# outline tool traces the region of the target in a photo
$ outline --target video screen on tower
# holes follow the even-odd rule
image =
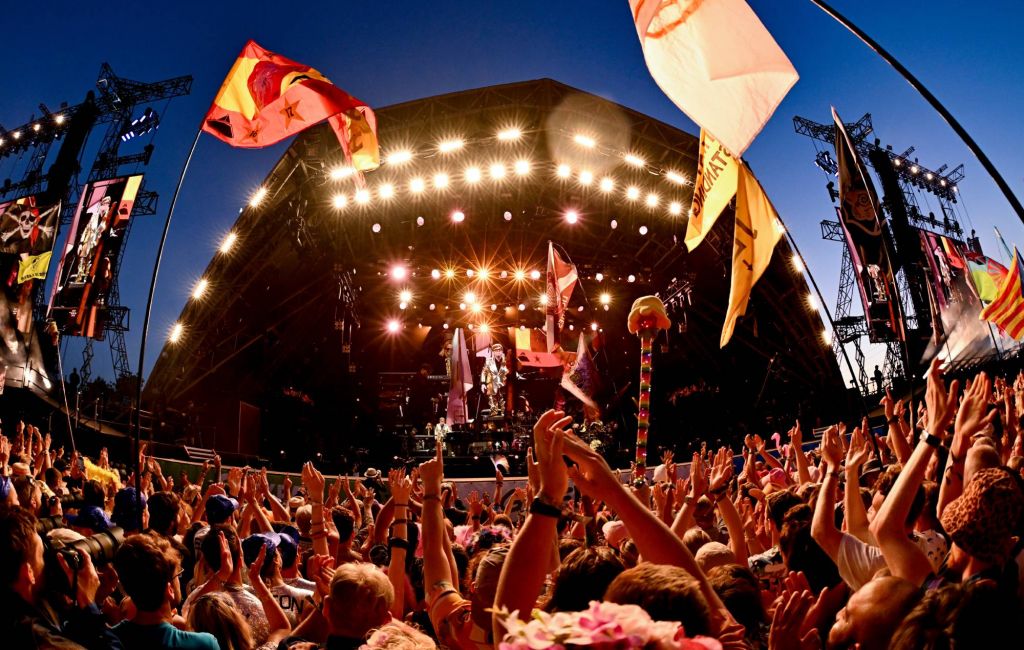
[[[90,183],[85,187],[59,258],[57,272],[50,296],[50,314],[62,334],[88,337],[102,339],[108,313],[106,300],[117,273],[117,266],[123,241],[142,182],[142,174]]]

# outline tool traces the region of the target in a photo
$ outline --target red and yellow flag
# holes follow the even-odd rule
[[[1022,273],[1020,256],[1015,246],[1011,267],[1008,274],[998,289],[998,293],[992,302],[983,309],[980,315],[981,319],[992,323],[1007,335],[1016,340],[1020,340],[1024,334],[1024,273]]]
[[[228,74],[209,110],[202,129],[234,147],[259,148],[276,143],[326,119],[337,134],[347,161],[358,171],[372,170],[380,165],[374,112],[364,103],[334,85],[317,70],[267,50],[250,40]]]

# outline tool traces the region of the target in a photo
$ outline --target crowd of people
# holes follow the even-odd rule
[[[760,436],[748,436],[739,456],[729,449],[702,449],[683,467],[666,451],[651,480],[622,475],[572,432],[572,418],[549,410],[535,424],[526,480],[506,494],[506,479],[497,472],[492,493],[458,494],[458,484],[446,480],[442,452],[417,467],[391,469],[386,485],[326,479],[310,462],[304,466],[298,486],[285,481],[283,499],[269,485],[266,471],[205,465],[199,477],[171,477],[144,451],[120,473],[103,453],[96,461],[52,447],[50,437],[26,424],[0,438],[0,618],[4,648],[172,648],[238,650],[274,648],[427,648],[528,650],[571,647],[802,650],[812,648],[1014,648],[1023,600],[1024,376],[1009,384],[981,373],[963,386],[946,384],[937,361],[930,367],[923,404],[914,409],[888,395],[883,399],[886,432],[880,436],[865,420],[855,427],[832,425],[809,452],[799,422],[771,449]]]

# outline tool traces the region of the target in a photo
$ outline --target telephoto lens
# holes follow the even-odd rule
[[[93,565],[98,567],[107,565],[112,561],[117,550],[124,540],[124,530],[119,527],[111,527],[111,528],[74,542],[69,543],[57,551],[64,556],[69,567],[77,572],[83,565],[83,556],[87,555],[91,558]]]
[[[45,538],[47,533],[52,530],[64,527],[63,518],[60,515],[37,518],[36,523],[36,530],[39,535]]]

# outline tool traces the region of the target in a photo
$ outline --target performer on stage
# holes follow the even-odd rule
[[[104,196],[101,200],[89,208],[86,212],[90,217],[80,237],[77,253],[77,268],[72,279],[73,282],[83,282],[87,281],[92,271],[93,253],[108,226],[108,215],[111,209],[111,196]]]
[[[443,374],[448,377],[451,378],[452,362],[452,353],[453,345],[451,336],[446,336],[441,350],[439,356],[442,360],[442,364]]]
[[[451,427],[446,422],[446,420],[443,416],[434,427],[434,436],[436,441],[441,443],[443,452],[445,455],[449,455],[449,447],[446,440],[451,431]]]
[[[508,370],[504,354],[503,347],[499,342],[491,345],[491,354],[485,362],[481,375],[481,385],[488,398],[491,417],[504,417],[505,411],[505,405],[504,388],[507,380]]]

